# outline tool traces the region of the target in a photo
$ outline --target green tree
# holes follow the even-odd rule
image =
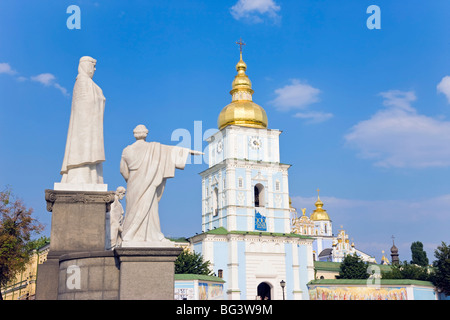
[[[193,274],[208,275],[212,275],[212,271],[210,269],[210,261],[204,261],[202,255],[194,252],[192,253],[187,250],[183,250],[183,251],[177,258],[175,262],[175,274]]]
[[[434,269],[434,273],[431,280],[436,287],[442,292],[448,296],[450,296],[450,246],[447,246],[445,242],[441,242],[441,246],[438,246],[434,253],[436,259],[433,263]]]
[[[421,266],[427,266],[429,263],[426,252],[423,250],[423,246],[422,242],[418,241],[411,243],[411,249],[412,257],[411,264],[415,264]]]
[[[366,262],[362,261],[360,257],[355,254],[351,255],[346,255],[343,261],[340,265],[340,269],[338,279],[368,279],[369,275],[367,272],[368,265]]]
[[[381,271],[381,278],[384,279],[404,279],[401,268],[402,264],[401,261],[399,264],[394,264],[390,266],[390,271]]]
[[[46,237],[47,236],[43,236],[37,239],[33,240],[30,241],[30,245],[33,249],[37,250],[50,243],[50,238]]]
[[[386,272],[382,272],[382,279],[406,279],[417,280],[430,281],[430,274],[427,266],[421,266],[414,264],[410,264],[406,261],[397,265],[392,265],[390,271]]]
[[[21,271],[29,260],[32,253],[35,248],[35,243],[29,240],[34,233],[38,233],[43,230],[43,226],[36,220],[31,217],[32,212],[31,208],[27,209],[21,200],[14,197],[10,189],[0,192],[0,282],[0,287],[4,286],[14,277],[16,273]],[[0,292],[0,300],[3,299]]]

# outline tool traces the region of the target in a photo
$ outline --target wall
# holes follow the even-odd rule
[[[345,279],[338,279],[330,280],[327,279],[323,280],[315,280],[308,283],[308,287],[309,295],[311,300],[437,300],[437,295],[432,284],[426,281],[411,280],[381,279],[376,285],[368,285],[367,280]]]
[[[221,300],[225,299],[224,288],[224,282],[221,278],[210,276],[190,274],[175,274],[174,299],[177,300]]]

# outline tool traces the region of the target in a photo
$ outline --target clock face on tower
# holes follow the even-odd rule
[[[223,142],[221,139],[217,144],[217,152],[220,153],[222,152],[223,148]]]
[[[260,149],[261,145],[261,141],[259,137],[251,137],[249,140],[249,144],[252,149]]]

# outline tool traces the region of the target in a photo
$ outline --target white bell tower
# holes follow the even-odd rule
[[[290,216],[288,174],[289,165],[280,163],[279,138],[281,131],[267,128],[267,117],[264,109],[252,101],[253,91],[251,87],[251,82],[245,72],[247,67],[242,58],[242,49],[240,59],[236,67],[237,73],[232,84],[232,102],[221,111],[218,120],[219,131],[208,139],[209,147],[209,168],[201,173],[202,179],[202,231],[205,232],[212,229],[222,227],[230,231],[264,231],[278,233],[290,233]]]

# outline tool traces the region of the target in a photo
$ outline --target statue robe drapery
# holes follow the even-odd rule
[[[103,124],[105,104],[105,98],[101,89],[80,67],[79,72],[74,86],[69,126],[66,145],[65,153],[61,170],[62,182],[69,183],[103,183],[102,168],[101,166],[105,159],[103,129]]]
[[[147,142],[144,140],[139,140],[127,147],[123,151],[120,166],[120,172],[127,182],[126,204],[125,215],[123,230],[123,242],[161,242],[166,239],[161,231],[158,209],[158,203],[162,196],[165,187],[166,179],[174,177],[175,169],[184,169],[189,151],[189,149],[173,146],[169,146],[154,142]]]

